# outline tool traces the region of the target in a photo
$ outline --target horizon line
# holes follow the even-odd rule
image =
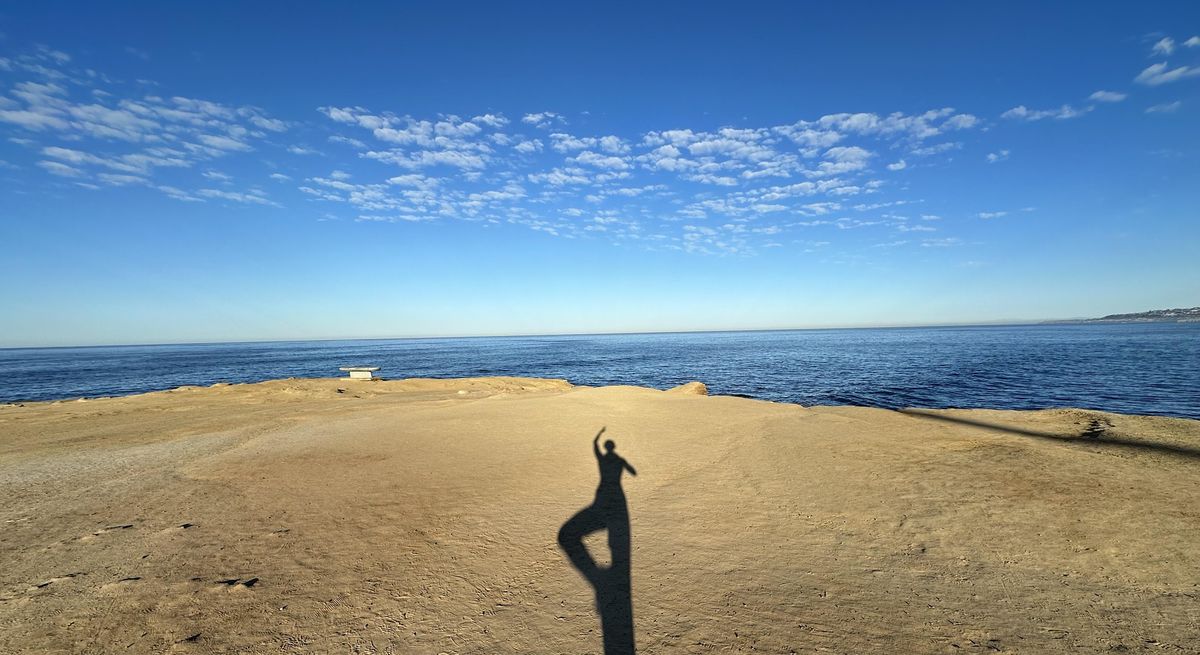
[[[148,343],[106,343],[59,345],[34,345],[0,346],[0,350],[27,350],[174,346],[225,345],[249,344],[350,341],[387,341],[410,340],[562,337],[688,334],[712,334],[750,332],[780,332],[834,330],[998,327],[1072,323],[1095,320],[1090,318],[1056,318],[1052,319],[1028,319],[1006,320],[966,323],[929,323],[787,327],[676,330],[522,333],[498,334],[426,335],[350,337],[277,338],[194,341],[171,341]]]

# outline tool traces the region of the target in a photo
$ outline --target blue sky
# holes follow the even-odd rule
[[[432,6],[148,3],[9,3],[0,16],[0,346],[967,323],[1071,317],[1200,304],[1200,4],[892,3],[465,4]]]

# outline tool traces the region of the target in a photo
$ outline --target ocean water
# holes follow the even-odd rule
[[[1069,406],[1130,413],[1200,418],[1200,323],[1183,324],[1119,324],[853,329],[744,332],[279,342],[0,350],[0,402],[108,396],[219,382],[252,382],[275,378],[339,376],[338,366],[365,364],[380,366],[384,377],[454,377],[503,375],[563,378],[581,385],[625,384],[665,388],[696,379],[707,383],[712,394],[731,394],[810,405],[848,404],[882,407],[975,407],[1025,409]]]

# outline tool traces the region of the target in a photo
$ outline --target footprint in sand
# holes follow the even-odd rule
[[[131,524],[123,524],[108,526],[90,534],[79,538],[80,541],[89,541],[110,532],[120,531],[130,529],[134,527],[134,524],[130,523]]]
[[[260,581],[258,577],[252,577],[247,579],[235,578],[228,578],[214,581],[218,588],[222,587],[230,591],[241,591],[252,588],[257,585]]]
[[[34,585],[28,588],[27,592],[34,592],[41,589],[45,589],[56,583],[66,581],[85,574],[82,572],[78,572],[74,573],[68,573],[61,576],[50,578]]]
[[[1086,428],[1080,436],[1084,438],[1094,439],[1098,439],[1105,435],[1106,431],[1114,427],[1111,421],[1104,417],[1093,417],[1090,421]]]
[[[167,534],[180,532],[199,527],[195,524],[190,522],[184,522],[164,529],[159,531],[159,534]]]
[[[142,580],[141,576],[128,576],[120,579],[114,582],[103,585],[99,588],[101,592],[105,592],[117,590],[122,591],[132,583]]]

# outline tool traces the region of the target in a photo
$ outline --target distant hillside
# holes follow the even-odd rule
[[[1134,322],[1200,322],[1200,306],[1191,308],[1180,308],[1151,310],[1137,313],[1113,314],[1098,318],[1059,321],[1055,323],[1111,323]]]

